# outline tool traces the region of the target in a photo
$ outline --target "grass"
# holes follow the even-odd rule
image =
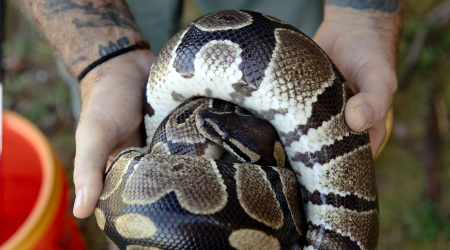
[[[450,107],[450,24],[445,29],[439,30],[430,38],[420,54],[419,64],[415,69],[406,87],[398,91],[395,95],[393,104],[394,110],[394,130],[386,147],[375,163],[379,191],[381,216],[379,250],[402,249],[438,249],[450,249],[450,153],[449,113]],[[3,46],[4,55],[3,66],[5,70],[3,107],[20,113],[35,123],[46,134],[65,166],[68,174],[68,180],[72,179],[75,144],[74,138],[75,122],[71,113],[69,91],[56,70],[54,58],[48,45],[23,16],[15,4],[8,2],[5,39]],[[429,118],[430,104],[436,108],[437,112],[439,143],[440,147],[437,156],[437,166],[439,173],[440,200],[437,204],[429,202],[427,198],[427,180],[424,166],[426,153],[427,125]],[[434,0],[430,1],[408,0],[403,33],[400,46],[399,72],[404,66],[404,60],[417,31],[422,24],[426,13],[443,1]],[[106,242],[96,224],[92,215],[89,219],[79,221],[90,249],[106,249]],[[190,3],[183,12],[186,16],[184,23],[195,19],[200,13]],[[73,189],[69,202],[73,204]],[[431,23],[429,29],[436,29]]]

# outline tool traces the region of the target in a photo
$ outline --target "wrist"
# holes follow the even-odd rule
[[[144,49],[149,50],[149,46],[148,42],[144,41],[142,41],[130,46],[126,47],[105,55],[100,58],[89,65],[78,75],[77,79],[79,82],[93,69],[109,60],[113,58],[132,51],[137,50]]]
[[[369,9],[362,10],[349,7],[342,7],[331,4],[326,4],[324,12],[324,20],[316,35],[315,39],[320,40],[320,44],[327,53],[331,54],[336,41],[340,39],[350,40],[356,38],[372,39],[377,42],[379,46],[383,47],[385,51],[389,53],[395,62],[395,60],[400,31],[401,16],[400,15],[401,10],[400,5],[396,12],[391,12]]]
[[[370,27],[374,29],[398,29],[401,19],[400,10],[393,12],[389,12],[370,9],[357,9],[349,7],[343,7],[330,4],[326,4],[324,10],[324,22],[332,22],[338,24],[342,24],[358,26],[363,27]]]
[[[148,50],[141,49],[128,52],[113,58],[99,65],[91,70],[80,82],[82,100],[85,100],[89,96],[93,95],[96,91],[91,91],[95,89],[103,92],[107,89],[118,87],[114,84],[119,84],[123,86],[131,84],[133,88],[140,90],[144,88],[147,81],[150,68],[155,58],[155,56]],[[139,87],[135,85],[139,83]]]

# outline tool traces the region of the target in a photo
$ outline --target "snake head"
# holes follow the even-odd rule
[[[202,135],[220,145],[239,160],[243,162],[264,165],[284,167],[285,159],[285,152],[277,134],[273,127],[266,121],[250,114],[243,114],[240,112],[223,112],[213,109],[201,109],[196,116],[196,126]]]

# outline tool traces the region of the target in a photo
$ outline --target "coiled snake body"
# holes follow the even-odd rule
[[[149,147],[126,149],[117,156],[106,176],[104,189],[95,212],[98,224],[105,234],[122,249],[300,249],[376,249],[378,237],[378,201],[368,132],[356,133],[347,128],[344,118],[345,103],[353,94],[341,73],[323,51],[310,39],[294,27],[270,16],[250,11],[228,10],[210,14],[190,24],[169,40],[158,56],[151,69],[146,93],[145,122]],[[256,142],[271,149],[255,149],[251,144],[259,138],[248,140],[238,135],[244,126],[239,117],[251,117],[249,112],[270,122],[277,131],[286,152],[286,158],[295,174],[281,166],[285,156],[280,142],[267,135],[260,136],[270,141]],[[213,134],[212,141],[221,143],[239,159],[262,165],[229,163],[218,160],[222,150],[199,133]],[[221,99],[243,106],[247,111],[223,101],[204,98],[190,99],[199,96]],[[227,131],[227,125],[220,125],[221,120],[232,120],[236,126]],[[225,113],[230,113],[233,118],[218,118]]]

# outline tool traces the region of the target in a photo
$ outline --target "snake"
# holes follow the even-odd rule
[[[158,54],[150,70],[143,107],[147,146],[143,148],[127,148],[117,155],[104,178],[104,187],[94,212],[99,228],[121,249],[133,250],[180,249],[355,249],[368,250],[377,249],[379,229],[378,194],[368,131],[354,132],[346,125],[344,113],[346,103],[354,94],[350,86],[334,63],[316,43],[298,29],[279,19],[258,12],[243,10],[224,10],[205,15],[183,28],[168,41]]]

